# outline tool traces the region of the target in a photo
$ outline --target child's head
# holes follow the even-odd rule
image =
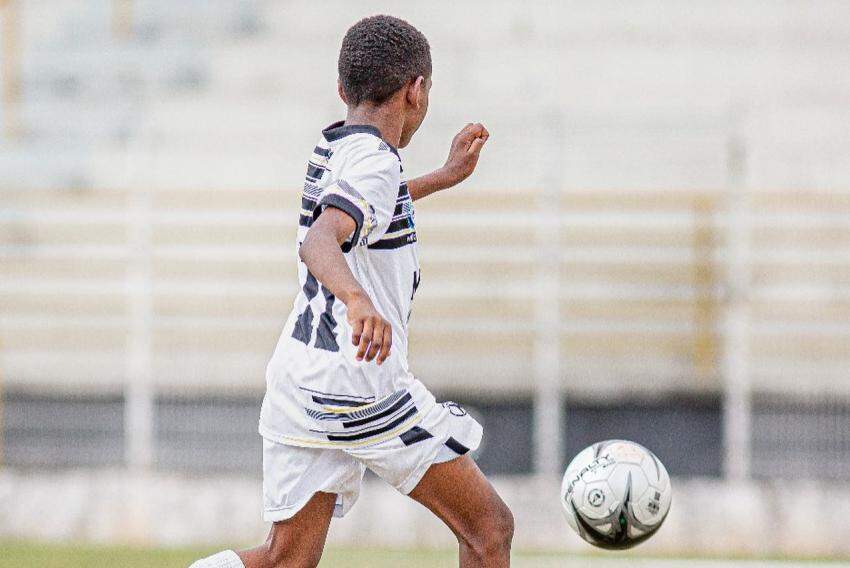
[[[380,15],[363,19],[352,26],[343,39],[338,65],[340,95],[349,107],[368,105],[376,107],[387,104],[398,105],[398,110],[404,113],[404,124],[399,147],[405,147],[424,119],[427,112],[432,69],[430,47],[424,35],[406,21],[390,16]]]

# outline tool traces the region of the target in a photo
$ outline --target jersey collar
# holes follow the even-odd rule
[[[344,121],[339,121],[332,124],[322,131],[324,138],[329,142],[335,141],[352,134],[361,133],[368,133],[382,140],[396,156],[400,155],[395,147],[383,140],[379,129],[371,125],[346,125]]]

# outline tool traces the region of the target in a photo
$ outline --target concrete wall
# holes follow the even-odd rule
[[[0,473],[0,538],[20,538],[167,545],[206,544],[238,547],[261,541],[268,528],[261,520],[261,482],[254,477],[221,477],[191,478],[174,475],[132,475],[120,470],[41,473],[8,470]],[[646,554],[722,554],[850,557],[846,520],[850,517],[850,487],[802,482],[728,484],[720,481],[674,480],[674,500],[668,519],[658,534],[637,550]],[[346,518],[332,522],[329,543],[397,547],[454,547],[453,536],[426,510],[376,479],[368,480],[358,502]],[[572,533],[560,513],[558,480],[514,477],[496,479],[494,484],[515,513],[517,527],[515,544],[517,548],[587,552],[591,549]]]

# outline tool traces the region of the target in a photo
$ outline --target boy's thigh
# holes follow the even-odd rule
[[[342,517],[358,499],[365,467],[340,449],[305,448],[281,444],[263,439],[263,482],[264,520],[275,523],[290,520],[309,503],[314,496],[320,493],[336,495],[332,515]]]
[[[457,459],[433,465],[409,495],[413,499],[425,506],[443,521],[460,539],[471,540],[477,535],[501,532],[512,533],[513,518],[507,506],[471,458],[464,456]]]
[[[238,554],[245,568],[253,568],[273,566],[316,566],[321,559],[330,523],[335,507],[336,495],[331,493],[317,492],[292,517],[273,523],[266,543],[254,549],[240,551]]]

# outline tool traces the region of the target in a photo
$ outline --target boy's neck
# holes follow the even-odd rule
[[[364,104],[354,107],[349,107],[345,121],[345,125],[368,125],[376,127],[380,132],[383,140],[395,148],[399,146],[404,121],[398,109],[392,104],[375,105]]]

